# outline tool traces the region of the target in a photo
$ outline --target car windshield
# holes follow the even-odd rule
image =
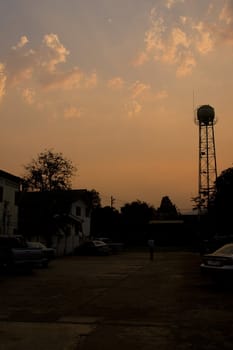
[[[215,255],[221,254],[225,254],[228,255],[233,254],[233,244],[229,244],[231,245],[226,245],[220,248],[213,253]]]
[[[44,248],[45,247],[42,243],[38,242],[28,242],[28,246],[32,248]]]
[[[93,241],[94,245],[96,246],[100,246],[105,245],[105,243],[101,241]]]

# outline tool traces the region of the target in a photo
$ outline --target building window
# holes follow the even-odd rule
[[[90,212],[89,208],[85,208],[85,216],[88,217],[90,216]]]
[[[3,188],[4,187],[0,186],[0,202],[3,202]]]
[[[81,216],[81,207],[77,206],[76,207],[76,216]]]

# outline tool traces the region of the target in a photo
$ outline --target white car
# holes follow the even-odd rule
[[[233,243],[229,243],[224,245],[220,248],[213,252],[214,253],[204,254],[202,257],[202,262],[200,266],[202,272],[211,276],[212,277],[223,277],[223,278],[228,276],[231,275],[232,279],[232,283],[233,281]]]
[[[55,250],[54,248],[50,248],[46,246],[42,243],[37,241],[27,241],[27,246],[31,249],[37,249],[42,251],[45,260],[46,262],[47,260],[47,265],[49,261],[55,258]],[[45,266],[46,264],[46,263],[44,264]]]

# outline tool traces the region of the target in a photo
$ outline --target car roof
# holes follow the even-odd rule
[[[92,242],[97,245],[106,245],[106,243],[100,240],[93,240]]]
[[[222,254],[233,254],[233,243],[229,243],[227,244],[226,244],[219,248],[214,252],[212,253],[213,255]]]

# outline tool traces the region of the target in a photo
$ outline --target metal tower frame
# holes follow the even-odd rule
[[[208,209],[209,202],[214,192],[215,188],[215,182],[217,178],[217,172],[216,151],[215,146],[214,125],[215,123],[214,118],[201,118],[198,120],[199,126],[199,211],[201,212]]]

